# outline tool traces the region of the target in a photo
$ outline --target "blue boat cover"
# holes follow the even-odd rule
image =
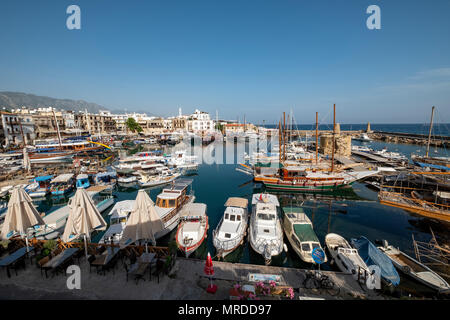
[[[365,237],[362,236],[358,239],[351,239],[352,245],[357,249],[359,254],[366,264],[368,266],[372,265],[376,265],[380,268],[381,272],[381,277],[390,283],[396,286],[400,283],[400,277],[390,259]]]
[[[35,177],[33,180],[37,182],[49,180],[53,178],[53,175],[46,175],[48,176],[43,176]]]

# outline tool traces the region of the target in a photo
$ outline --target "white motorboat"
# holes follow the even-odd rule
[[[366,279],[370,272],[366,264],[359,255],[357,250],[352,247],[345,238],[337,234],[333,233],[328,233],[325,238],[325,243],[333,259],[337,266],[342,272],[350,274],[357,275],[357,279],[363,284],[366,280]]]
[[[116,203],[113,207],[109,213],[110,219],[109,227],[104,234],[98,243],[109,243],[118,244],[122,236],[123,231],[125,227],[130,214],[133,209],[134,204],[136,200],[125,200]]]
[[[254,194],[252,198],[252,212],[250,220],[249,242],[254,251],[260,254],[264,257],[266,264],[270,264],[272,257],[276,256],[282,253],[283,249],[283,233],[279,217],[279,203],[277,198],[275,195],[267,194]]]
[[[61,235],[67,220],[68,216],[70,212],[70,208],[73,198],[73,197],[68,200],[67,205],[61,207],[43,217],[45,225],[35,227],[35,234],[34,236],[38,239],[42,239],[47,240],[56,238]],[[100,213],[104,212],[108,208],[114,203],[114,197],[112,194],[108,194],[102,193],[106,190],[106,186],[101,189],[101,186],[96,186],[86,189],[87,192],[93,201]]]
[[[433,289],[441,293],[450,293],[450,285],[440,276],[435,272],[425,265],[396,248],[390,245],[388,245],[386,241],[384,245],[377,248],[379,249],[387,255],[397,269],[401,271],[415,280],[423,284],[428,287]]]
[[[318,238],[313,229],[312,223],[304,212],[302,208],[294,207],[283,207],[284,216],[283,219],[283,225],[284,231],[292,247],[297,254],[304,262],[311,263],[315,263],[312,257],[312,251],[317,248],[322,248]],[[327,260],[326,254],[324,261],[325,263]]]
[[[35,198],[42,198],[46,196],[50,191],[50,182],[53,178],[53,176],[52,175],[48,175],[46,176],[40,176],[33,179],[33,183],[37,184],[37,188],[32,188],[29,193],[30,197]]]
[[[366,142],[372,141],[372,140],[368,135],[367,133],[361,133],[358,137],[352,138],[354,140]]]
[[[118,185],[125,188],[138,186],[137,185],[137,183],[138,179],[137,176],[133,175],[129,176],[121,177],[120,176],[117,180]]]
[[[223,216],[217,227],[213,232],[213,244],[217,251],[217,255],[223,258],[234,250],[243,243],[247,231],[248,221],[248,200],[244,198],[230,197],[225,204],[226,208]]]
[[[158,186],[165,185],[170,183],[179,177],[181,174],[178,172],[173,171],[166,168],[168,170],[164,170],[159,173],[160,174],[153,175],[149,175],[142,172],[139,172],[140,176],[136,179],[138,184],[141,188],[146,188]]]
[[[184,206],[180,212],[180,223],[179,223],[176,235],[176,242],[179,250],[183,252],[187,258],[203,243],[207,236],[207,232],[209,227],[208,222],[208,217],[206,213],[207,205],[202,203],[189,203]]]

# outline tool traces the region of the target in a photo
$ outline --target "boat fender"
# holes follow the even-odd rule
[[[283,244],[284,251],[287,252],[288,252],[288,249],[286,244]]]
[[[412,273],[411,272],[411,268],[409,266],[405,265],[406,266],[402,266],[402,271],[406,274]]]

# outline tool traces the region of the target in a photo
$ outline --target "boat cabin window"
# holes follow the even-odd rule
[[[239,215],[236,216],[237,220],[237,221],[241,221],[241,216]]]
[[[230,217],[230,221],[235,221],[235,215],[231,215]]]
[[[170,199],[169,202],[169,207],[176,207],[176,199]]]
[[[228,220],[229,220],[229,215],[227,212],[225,215],[225,219]]]
[[[317,243],[312,243],[312,249],[314,250],[316,248],[320,248],[320,245]]]
[[[231,238],[231,234],[229,233],[225,233],[225,238]]]
[[[271,220],[275,220],[275,216],[273,214],[259,213],[258,215],[258,219],[270,221]]]
[[[125,223],[127,220],[127,218],[125,217],[123,217],[119,219],[120,224],[121,223]]]
[[[270,233],[270,231],[271,230],[267,229],[262,230],[266,233]]]
[[[308,252],[311,251],[311,248],[309,243],[304,243],[303,245],[302,243],[301,249],[302,247],[302,251]]]

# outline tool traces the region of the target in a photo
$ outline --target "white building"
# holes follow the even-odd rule
[[[23,143],[23,140],[25,140],[25,144],[32,144],[35,138],[35,134],[34,125],[33,119],[31,115],[23,114],[23,115],[6,112],[0,112],[1,116],[0,123],[1,121],[0,128],[1,132],[0,134],[1,138],[1,142],[4,146],[8,147],[11,145],[18,145]]]
[[[215,128],[215,125],[213,120],[211,120],[209,113],[196,109],[193,114],[189,117],[188,124],[188,131],[195,132],[213,132]]]

